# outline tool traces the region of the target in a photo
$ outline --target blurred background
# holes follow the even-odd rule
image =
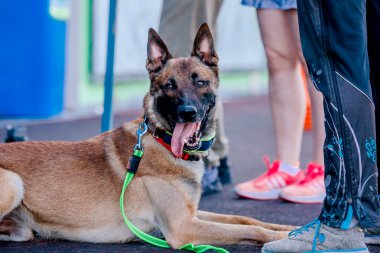
[[[107,51],[107,37],[109,1],[101,0],[40,0],[38,1],[1,1],[0,6],[1,14],[0,67],[0,126],[32,120],[42,120],[57,121],[84,118],[103,113],[104,79]],[[221,77],[221,87],[220,92],[224,102],[234,101],[262,95],[267,93],[266,61],[257,24],[255,9],[243,7],[238,0],[225,0],[218,18],[217,30],[217,51],[220,57]],[[117,15],[114,76],[115,83],[113,105],[116,112],[141,109],[143,95],[147,92],[149,84],[147,73],[145,69],[147,33],[149,27],[158,28],[163,0],[119,0],[117,8]]]
[[[104,101],[104,84],[107,55],[107,44],[109,0],[2,0],[0,4],[0,142],[13,136],[12,141],[25,140],[27,135],[30,140],[59,140],[74,141],[89,138],[100,133]],[[225,185],[222,193],[203,197],[200,203],[200,209],[223,213],[246,215],[267,221],[285,224],[303,225],[318,215],[321,205],[295,204],[279,200],[255,201],[239,199],[233,191],[234,184],[259,176],[266,170],[260,158],[264,154],[276,157],[271,105],[268,98],[268,74],[266,68],[266,59],[260,35],[255,9],[242,6],[239,0],[224,0],[218,17],[216,46],[220,61],[220,94],[224,103],[225,129],[230,142],[232,169],[232,185]],[[117,9],[113,99],[114,123],[116,127],[141,115],[142,100],[149,88],[149,79],[145,68],[148,28],[152,27],[158,31],[163,0],[118,0]],[[158,248],[140,243],[133,243],[126,246],[119,244],[90,244],[60,241],[35,240],[27,243],[0,242],[1,252],[84,252],[119,252],[128,247],[128,252],[154,252]],[[301,168],[305,168],[305,161],[311,161],[313,154],[313,137],[310,132],[305,132],[302,147]],[[262,252],[258,246],[228,246],[230,252]],[[309,106],[305,118],[305,130],[312,129]],[[161,252],[175,252],[168,249]],[[291,94],[290,101],[295,97]],[[289,149],[295,148],[290,144]]]

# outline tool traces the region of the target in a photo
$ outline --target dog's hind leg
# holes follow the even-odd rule
[[[31,229],[22,223],[22,221],[14,214],[16,209],[20,204],[24,196],[24,189],[23,182],[19,175],[11,171],[1,168],[0,169],[0,240],[13,241],[25,241],[29,240],[33,238],[33,233]]]
[[[16,219],[13,219],[11,216],[9,219],[7,215],[0,223],[0,241],[28,241],[33,239],[34,237],[32,229]]]
[[[234,215],[230,215],[220,214],[204,211],[197,210],[197,217],[202,220],[216,222],[226,224],[252,225],[257,226],[276,231],[290,231],[295,229],[298,227],[287,225],[282,225],[270,223],[263,222],[249,217]]]
[[[11,171],[0,168],[0,221],[8,214],[20,204],[24,196],[24,188],[22,179],[15,173]]]

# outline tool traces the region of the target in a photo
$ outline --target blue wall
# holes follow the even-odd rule
[[[49,0],[40,0],[36,1],[24,0],[12,0],[10,1],[0,1],[0,118],[32,118],[36,117],[41,118],[48,117],[60,113],[63,108],[64,56],[65,58],[65,36],[66,26],[65,22],[57,20],[51,17],[49,13]]]

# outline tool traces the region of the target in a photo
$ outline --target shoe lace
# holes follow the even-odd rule
[[[310,164],[307,169],[306,173],[305,178],[300,181],[300,184],[304,184],[308,182],[309,182],[315,178],[320,174],[321,168],[319,165],[311,164]]]
[[[269,176],[270,176],[277,172],[279,167],[279,161],[274,161],[272,165],[270,162],[270,160],[269,156],[265,155],[263,158],[264,164],[265,164],[267,168],[267,172],[266,175]]]
[[[294,230],[289,233],[289,236],[295,236],[295,237],[304,233],[302,232],[309,232],[310,229],[317,229],[320,225],[321,224],[319,220],[317,219],[316,219],[311,222],[299,228]]]

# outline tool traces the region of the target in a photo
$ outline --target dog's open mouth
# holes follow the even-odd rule
[[[171,142],[171,149],[173,153],[176,157],[181,157],[183,152],[183,149],[190,150],[195,150],[199,148],[201,137],[200,139],[200,134],[201,122],[196,122],[194,123],[176,123],[174,129]]]

